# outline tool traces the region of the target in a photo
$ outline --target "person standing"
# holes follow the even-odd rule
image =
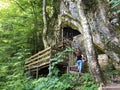
[[[82,56],[80,51],[76,51],[76,54],[77,60],[76,60],[79,73],[83,72],[82,71],[82,65],[83,61],[82,60]]]
[[[83,54],[78,50],[77,52],[76,50],[76,58],[78,59],[76,59],[78,71],[78,77],[80,74],[84,74],[82,72],[83,65],[83,62],[87,61],[86,60],[84,56],[85,55],[81,55]]]
[[[76,60],[78,71],[78,76],[79,76],[81,72],[82,74],[82,70],[83,62],[87,60],[85,59],[84,55],[81,55],[83,54],[79,51],[78,47],[79,49],[79,45],[76,41],[74,45],[76,57],[77,59]]]

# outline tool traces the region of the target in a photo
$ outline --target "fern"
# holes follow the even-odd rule
[[[112,3],[112,8],[117,8],[120,4],[120,0],[111,0],[109,1],[111,5]],[[118,12],[119,14],[120,10],[117,10],[117,14]]]

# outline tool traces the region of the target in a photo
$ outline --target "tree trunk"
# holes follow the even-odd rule
[[[97,62],[96,55],[95,57],[95,52],[93,44],[92,37],[90,33],[90,26],[89,25],[86,17],[83,9],[83,5],[81,0],[77,0],[77,5],[79,16],[81,21],[82,29],[82,33],[84,37],[84,41],[85,39],[84,43],[87,57],[88,61],[89,67],[90,70],[93,75],[96,82],[103,82],[100,70],[99,66]]]
[[[46,0],[43,0],[43,20],[44,24],[43,33],[43,40],[44,48],[47,48],[48,46],[47,40],[46,37],[47,29],[47,25],[46,12]]]

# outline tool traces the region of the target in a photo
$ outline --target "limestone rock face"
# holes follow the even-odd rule
[[[108,66],[110,61],[107,55],[105,54],[99,54],[98,57],[98,62],[101,68],[104,69],[107,67],[107,64]]]
[[[74,36],[73,39],[73,47],[76,47],[74,46],[76,42],[78,44],[78,48],[82,53],[85,52],[84,48],[85,50],[84,45],[84,40],[82,35],[80,34],[81,35]]]
[[[89,32],[91,33],[93,42],[95,46],[96,46],[103,52],[107,55],[108,55],[110,59],[117,63],[120,63],[120,43],[120,35],[118,30],[119,26],[115,26],[115,23],[120,22],[116,19],[113,19],[119,17],[115,14],[114,14],[111,12],[110,11],[108,2],[103,0],[104,1],[97,0],[93,1],[89,0],[83,0],[82,5],[83,3],[83,8],[85,13],[85,17],[87,17],[87,22],[88,20],[89,26],[91,31]],[[80,16],[83,13],[79,13],[80,11],[80,9],[78,9],[78,6],[74,0],[61,0],[60,7],[60,15],[61,23],[62,27],[66,26],[70,26],[72,28],[77,30],[83,35],[84,35],[83,28],[84,27],[81,23],[84,21],[81,21]],[[79,47],[87,45],[89,43],[83,45],[79,45],[81,46]],[[87,39],[83,41],[85,41],[84,44],[86,41]],[[76,38],[78,39],[77,36]],[[85,50],[80,50],[83,51]],[[82,38],[84,38],[83,36]]]

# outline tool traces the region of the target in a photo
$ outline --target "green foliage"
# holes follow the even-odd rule
[[[68,73],[69,74],[63,74],[60,78],[60,79],[63,83],[68,84],[69,83],[70,84],[70,88],[73,88],[79,84],[78,77],[77,75]]]
[[[37,3],[40,1],[38,0],[1,0],[0,2],[0,6],[9,5],[1,9],[1,6],[0,9],[0,50],[0,90],[31,90],[32,86],[29,78],[27,78],[24,74],[24,62],[26,58],[30,55],[30,52],[34,53],[37,52],[36,47],[38,50],[43,49],[42,39],[41,35],[42,29],[42,13],[41,15],[42,10],[41,3]],[[5,2],[4,3],[4,4],[1,3]]]
[[[27,76],[24,73],[24,64],[25,60],[30,54],[30,52],[35,53],[40,50],[43,49],[42,36],[43,23],[42,18],[42,4],[41,0],[2,0],[0,1],[5,1],[9,3],[9,7],[3,8],[5,9],[0,9],[0,57],[0,90],[64,90],[74,88],[77,84],[78,86],[78,79],[75,75],[69,74],[65,74],[60,77],[58,77],[58,72],[60,71],[56,68],[56,64],[60,62],[62,62],[62,58],[60,58],[68,52],[72,52],[74,50],[70,48],[62,52],[58,53],[56,58],[54,58],[54,63],[52,63],[51,67],[50,67],[52,71],[52,75],[51,77],[49,76],[45,78],[41,78],[37,80],[32,80]],[[47,0],[47,13],[49,18],[53,17],[57,17],[57,13],[59,12],[59,8],[58,10],[59,5],[55,6],[56,2],[55,0]],[[51,18],[48,20],[53,22]],[[85,83],[83,82],[87,80],[83,80],[82,83]],[[55,18],[54,21],[56,20]],[[82,85],[85,86],[84,84]]]
[[[120,75],[120,71],[118,70],[116,70],[112,68],[110,69],[108,69],[104,71],[105,74],[107,78],[110,78],[114,76],[119,76]]]
[[[51,65],[49,67],[49,76],[52,76],[50,75],[54,76],[53,75],[58,76],[58,73],[59,71],[56,67],[57,64],[61,62],[63,62],[63,58],[61,57],[66,56],[67,58],[67,54],[70,52],[71,52],[75,51],[73,49],[69,47],[70,48],[67,48],[63,51],[62,52],[58,52],[56,55],[56,58],[52,59],[51,61]]]
[[[81,80],[80,83],[81,85],[80,90],[97,90],[99,86],[99,85],[95,83],[91,75],[90,74],[89,72],[88,74],[86,73],[85,75],[81,76]]]
[[[53,7],[49,6],[46,7],[46,11],[51,19],[51,17],[52,17],[54,12]]]
[[[117,8],[120,4],[120,0],[110,0],[110,4],[112,4],[112,8]],[[118,13],[120,13],[120,10],[117,10]]]
[[[66,89],[70,90],[69,89],[74,87],[75,86],[77,82],[77,78],[76,75],[70,74],[65,74],[60,77],[56,77],[52,76],[54,77],[41,78],[36,81],[33,82],[35,86],[35,89],[33,90],[68,90]]]
[[[64,56],[65,54],[73,51],[73,49],[69,48],[61,52],[57,53],[57,57],[53,59],[52,58],[51,65],[49,68],[50,70],[48,77],[44,78],[41,78],[33,82],[35,86],[35,90],[65,90],[71,88],[76,85],[77,81],[77,76],[72,74],[65,74],[60,77],[58,77],[58,73],[59,71],[56,66],[56,64],[57,64],[63,61],[62,58],[63,54]],[[76,83],[73,83],[74,82]]]
[[[107,72],[107,74],[110,78],[111,77],[114,75],[120,75],[120,71],[118,70],[112,70],[111,72]]]
[[[60,77],[53,76],[51,77],[46,77],[46,78],[44,77],[40,78],[37,80],[36,80],[33,82],[34,86],[34,90],[77,90],[75,89],[80,90],[97,90],[99,86],[100,85],[96,84],[92,78],[92,77],[89,73],[84,75],[85,76],[81,76],[79,79],[77,75],[72,74],[68,73],[70,74],[64,74]]]
[[[51,64],[50,69],[52,69],[51,72],[53,74],[48,73],[51,74],[47,76],[49,77],[43,78],[39,78],[39,79],[34,81],[33,83],[35,88],[33,89],[36,90],[75,90],[77,86],[78,87],[79,86],[80,88],[78,89],[83,90],[97,90],[97,89],[99,85],[95,83],[93,79],[92,80],[92,76],[89,73],[84,75],[85,76],[81,76],[80,79],[81,79],[79,82],[79,79],[77,75],[71,74],[64,74],[60,77],[58,77],[58,69],[56,69],[55,65],[56,67],[56,63],[57,64],[60,62],[62,62],[62,59],[61,59],[63,55],[67,54],[65,53],[73,52],[73,49],[71,48],[69,48],[61,52],[57,53],[57,57],[51,61],[54,61]]]
[[[2,9],[0,16],[1,16],[0,21],[0,44],[1,42],[0,47],[0,90],[22,90],[26,88],[26,87],[28,88],[31,86],[27,86],[31,84],[29,83],[27,83],[29,79],[24,76],[24,61],[26,57],[30,54],[29,51],[29,44],[27,43],[28,37],[27,38],[27,33],[29,29],[30,28],[26,27],[28,23],[27,21],[26,23],[26,19],[27,19],[25,14],[21,13],[20,9],[17,8],[16,4],[13,3],[8,0],[8,1],[10,4],[9,8]],[[27,89],[29,90],[31,89]]]
[[[30,51],[31,53],[35,53],[38,51],[43,49],[42,36],[43,21],[42,20],[42,4],[40,0],[1,0],[0,3],[0,26],[0,90],[33,90],[32,80],[31,80],[24,75],[24,60],[30,55]],[[51,9],[47,11],[51,13],[50,10],[52,10],[52,8],[49,8]],[[4,6],[4,5],[8,5],[9,6]]]
[[[0,65],[1,63],[0,68],[0,90],[24,90],[22,89],[29,90],[31,89],[25,89],[27,87],[28,88],[29,88],[28,85],[30,85],[29,78],[25,77],[24,74],[24,66],[23,68],[25,57],[29,54],[27,50],[21,49],[19,51],[15,53],[12,57],[7,54],[9,53],[0,53]],[[3,51],[7,49],[7,47],[3,50],[4,49],[0,47],[2,50]],[[1,56],[3,55],[7,57],[5,57]]]

